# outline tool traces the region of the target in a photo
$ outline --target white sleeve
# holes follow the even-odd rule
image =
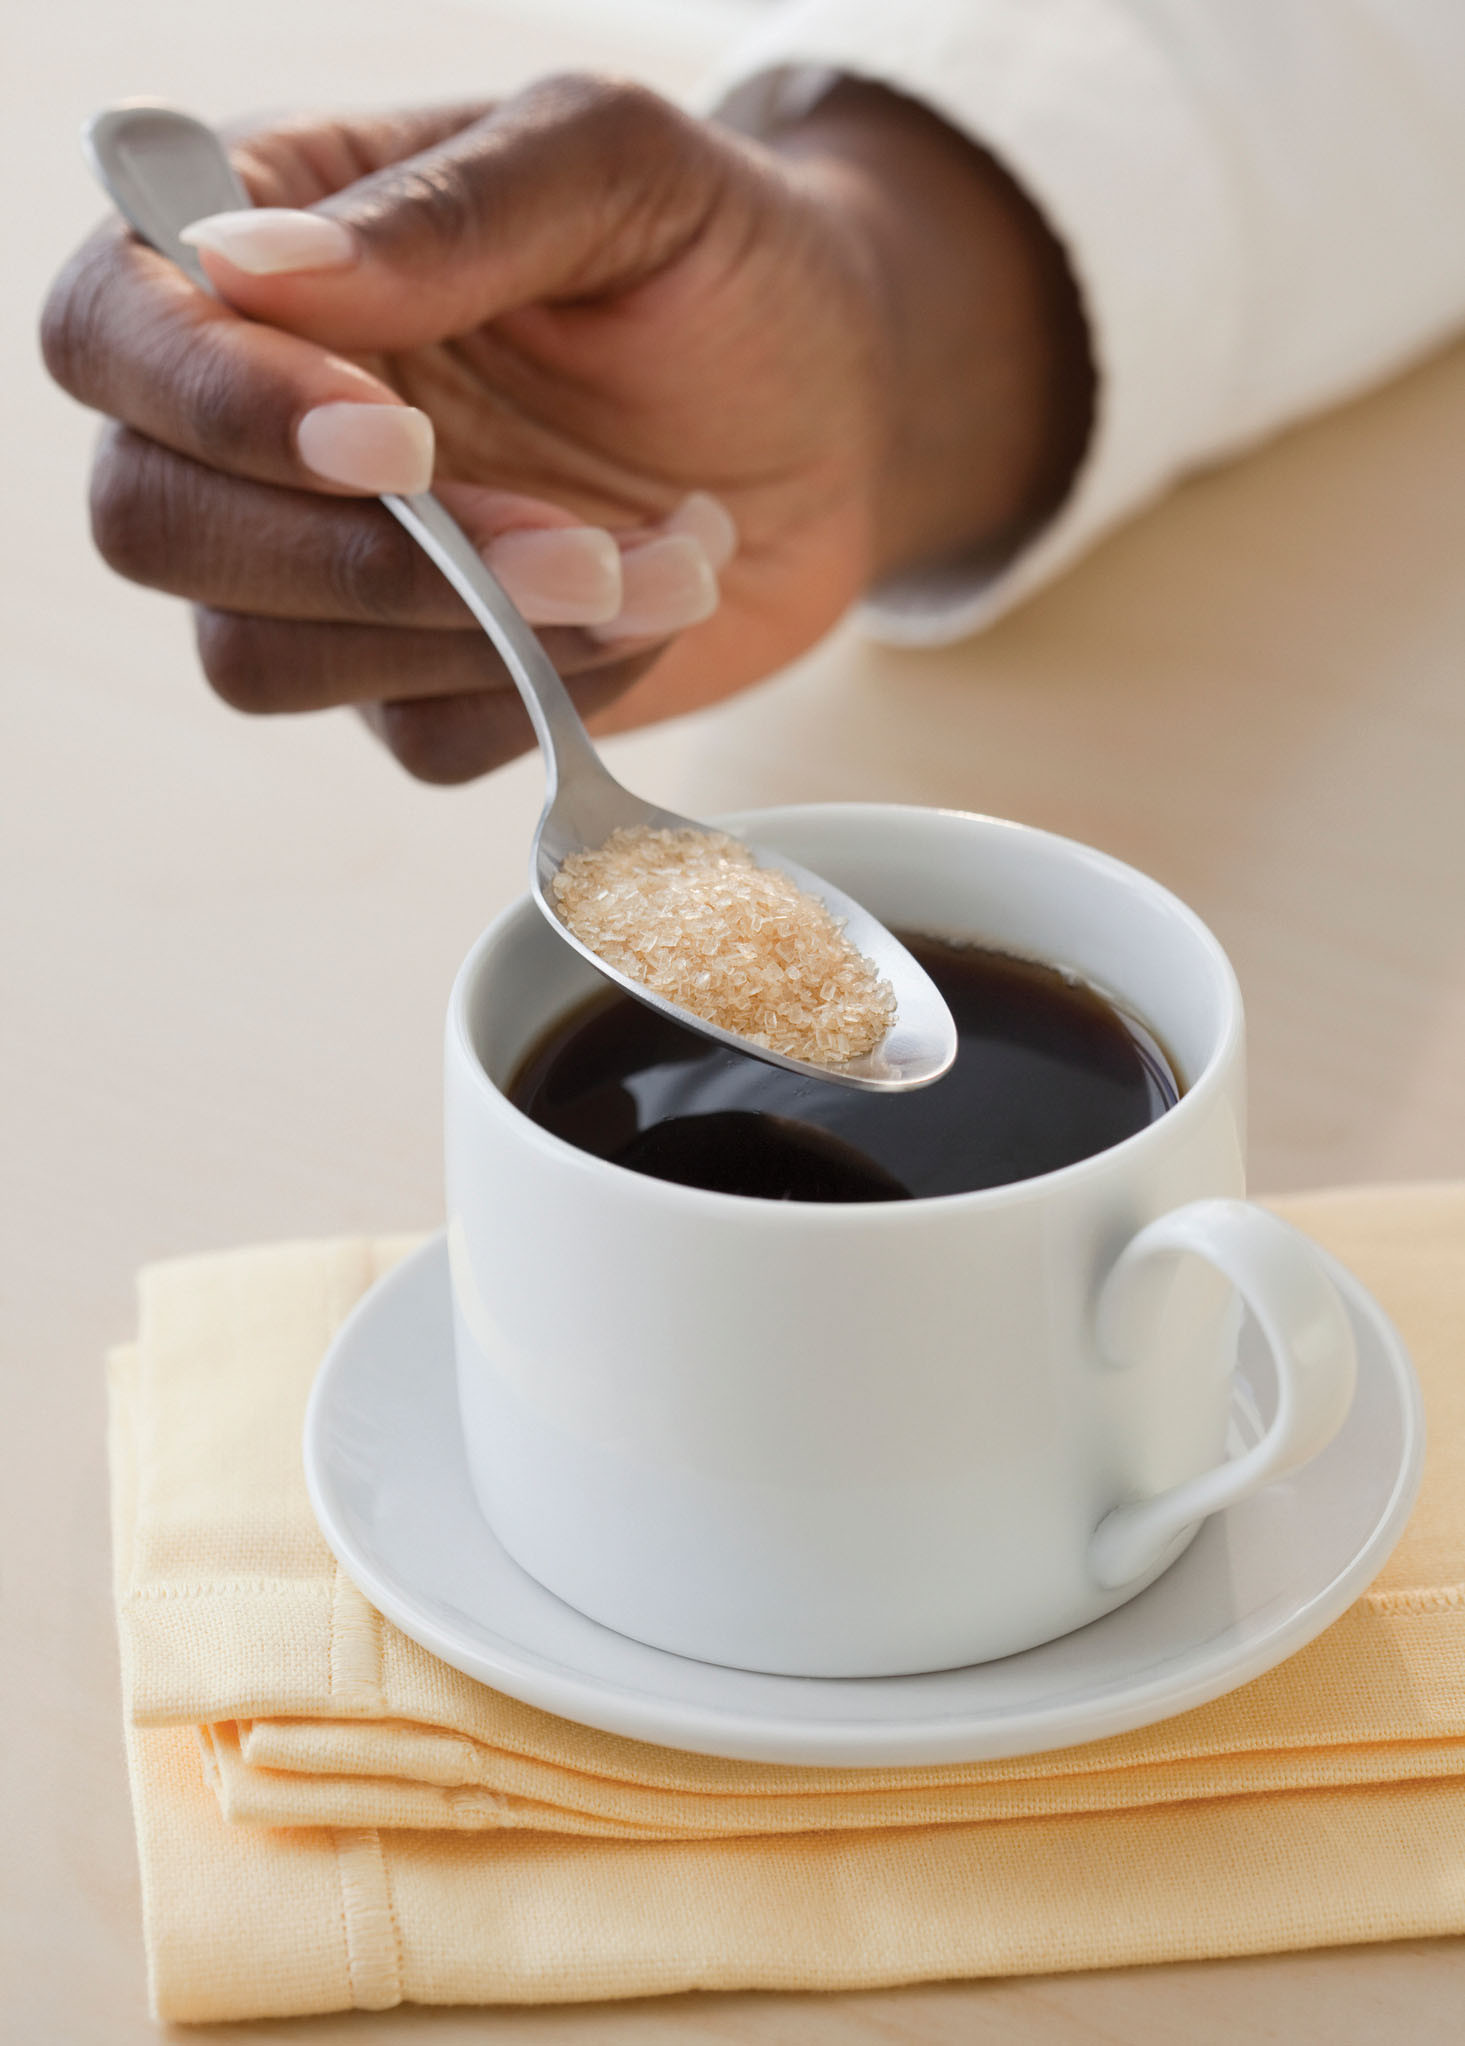
[[[1047,526],[997,572],[911,576],[878,592],[864,619],[876,636],[901,643],[945,642],[978,628],[1067,565],[1109,527],[1155,496],[1185,470],[1233,451],[1388,374],[1465,323],[1465,0],[795,0],[738,49],[714,90],[720,118],[750,133],[767,132],[834,72],[866,76],[922,101],[989,150],[1031,195],[1065,248],[1086,309],[1099,384],[1095,430],[1068,499]]]

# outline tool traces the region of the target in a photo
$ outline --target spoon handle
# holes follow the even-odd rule
[[[607,775],[562,679],[532,629],[456,521],[432,492],[409,495],[384,494],[381,501],[418,543],[461,596],[502,657],[528,711],[546,765],[546,803],[552,802],[561,783],[576,773],[589,772],[602,779]]]
[[[253,203],[214,131],[201,121],[162,103],[131,99],[104,109],[84,124],[83,149],[92,172],[137,234],[211,295],[216,295],[194,248],[179,239],[183,228],[213,212],[248,209]],[[384,495],[381,501],[434,562],[463,599],[501,655],[529,713],[545,762],[548,805],[566,779],[587,774],[608,779],[565,685],[536,636],[459,525],[434,494]]]

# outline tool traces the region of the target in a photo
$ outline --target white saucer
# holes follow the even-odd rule
[[[454,1379],[446,1245],[440,1235],[396,1267],[361,1302],[338,1334],[311,1392],[304,1441],[308,1489],[324,1536],[349,1577],[405,1633],[460,1671],[545,1710],[613,1733],[720,1756],[783,1763],[890,1766],[993,1758],[1069,1746],[1153,1722],[1203,1703],[1266,1671],[1323,1631],[1375,1577],[1401,1533],[1419,1484],[1424,1438],[1419,1389],[1403,1345],[1374,1301],[1350,1275],[1329,1260],[1354,1322],[1360,1358],[1356,1401],[1339,1437],[1304,1469],[1208,1523],[1179,1562],[1138,1598],[1075,1634],[999,1661],[926,1675],[859,1680],[758,1675],[694,1661],[636,1643],[582,1616],[532,1580],[503,1552],[478,1511],[462,1455]],[[1236,1431],[1253,1439],[1259,1418],[1246,1379],[1271,1379],[1264,1352],[1244,1333]]]

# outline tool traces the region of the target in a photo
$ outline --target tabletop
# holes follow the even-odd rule
[[[28,9],[9,31],[0,397],[11,480],[0,507],[5,1137],[3,1498],[6,1819],[0,1851],[8,2013],[17,2040],[136,2046],[157,2036],[147,2014],[108,1582],[101,1352],[132,1328],[132,1272],[153,1256],[298,1235],[429,1226],[441,1213],[437,1043],[451,972],[479,927],[520,888],[541,779],[532,759],[458,792],[411,784],[347,714],[250,722],[221,707],[198,680],[183,608],[109,578],[85,538],[84,479],[93,424],[44,383],[34,321],[47,278],[99,210],[74,147],[83,114],[129,92],[169,97],[212,118],[285,103],[370,104],[503,88],[552,66],[614,66],[681,90],[747,15],[746,0],[324,1],[215,10],[178,0]],[[1460,774],[1465,760],[1465,466],[1465,349],[1455,348],[1367,398],[1188,484],[983,638],[933,653],[890,653],[844,627],[798,667],[726,706],[612,742],[612,765],[633,786],[692,814],[792,799],[891,799],[983,809],[1084,838],[1150,871],[1192,902],[1231,950],[1248,1003],[1252,1048],[1252,1178],[1258,1190],[1465,1175],[1465,867]],[[217,2040],[644,2045],[644,2041],[1165,2043],[1455,2041],[1465,2000],[1465,1942],[1446,1941],[827,1997],[689,1996],[612,2006],[388,2013],[215,2029]]]

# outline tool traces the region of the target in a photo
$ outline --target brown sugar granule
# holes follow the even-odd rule
[[[556,911],[576,937],[610,966],[698,1017],[768,1049],[812,1063],[833,1066],[867,1054],[882,1041],[894,1020],[895,1000],[890,985],[852,944],[825,905],[775,868],[760,867],[748,847],[725,833],[689,829],[660,830],[645,826],[617,829],[599,849],[567,855],[552,883]]]

